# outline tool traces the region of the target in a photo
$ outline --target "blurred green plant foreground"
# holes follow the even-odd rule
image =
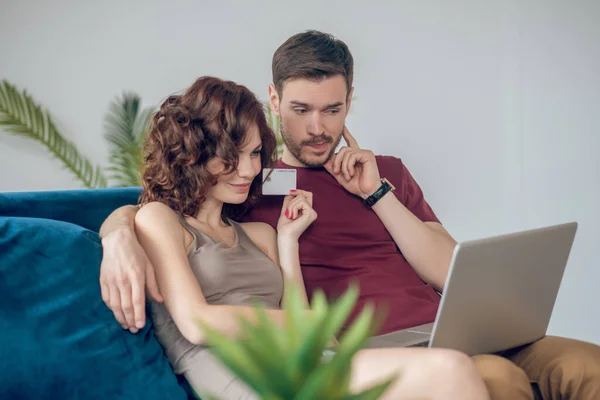
[[[335,348],[329,348],[333,338],[340,333],[344,323],[350,314],[358,297],[358,288],[352,285],[338,300],[329,305],[322,291],[314,293],[310,311],[303,308],[298,289],[287,290],[283,300],[286,326],[281,326],[271,320],[261,307],[257,308],[258,320],[252,323],[242,317],[243,336],[236,339],[226,337],[200,323],[211,346],[211,350],[222,362],[263,399],[274,400],[310,400],[315,399],[340,400],[377,399],[397,377],[394,376],[363,392],[351,394],[349,390],[352,357],[365,345],[368,338],[377,330],[373,306],[366,306],[343,335]],[[200,393],[203,399],[208,395]]]

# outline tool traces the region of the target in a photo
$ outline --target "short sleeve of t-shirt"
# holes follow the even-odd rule
[[[377,159],[381,177],[386,177],[396,188],[395,194],[405,207],[423,222],[440,222],[434,212],[425,199],[422,190],[407,168],[401,160],[397,158],[388,156],[378,156]]]

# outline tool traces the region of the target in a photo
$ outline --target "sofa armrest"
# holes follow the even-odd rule
[[[0,216],[16,216],[57,220],[73,223],[93,231],[98,232],[101,225],[110,213],[124,205],[136,205],[141,191],[141,187],[128,187],[126,188],[111,188],[28,192],[8,192],[0,193]]]

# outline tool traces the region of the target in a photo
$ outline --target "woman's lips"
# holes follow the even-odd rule
[[[250,186],[249,182],[248,184],[230,184],[235,190],[241,193],[248,192],[250,187]]]

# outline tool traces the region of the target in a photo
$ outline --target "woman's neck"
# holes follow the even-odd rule
[[[223,207],[223,202],[218,200],[214,198],[206,198],[204,202],[202,203],[199,211],[195,217],[197,220],[208,225],[210,227],[214,229],[218,229],[222,228],[227,225],[223,221],[221,216]]]

